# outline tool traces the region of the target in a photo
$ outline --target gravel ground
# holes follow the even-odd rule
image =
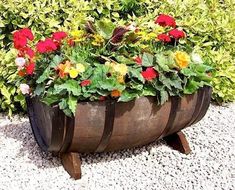
[[[11,121],[4,116],[0,116],[0,189],[7,190],[32,190],[37,189],[41,190],[54,189],[99,190],[139,189],[143,190],[152,189],[160,190],[162,189],[173,190],[184,189],[189,190],[196,189],[215,190],[228,189],[235,190],[235,104],[230,104],[224,107],[211,105],[207,114],[202,121],[184,131],[188,138],[192,151],[189,155],[185,155],[173,150],[166,145],[164,141],[158,141],[144,147],[111,153],[81,155],[82,159],[82,179],[75,181],[64,171],[59,159],[54,157],[49,153],[45,153],[40,150],[35,141],[29,124],[27,119],[17,116]]]

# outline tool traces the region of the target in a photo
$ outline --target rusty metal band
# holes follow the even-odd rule
[[[196,104],[193,115],[192,116],[190,122],[186,125],[188,126],[193,125],[191,124],[195,123],[196,120],[200,114],[203,106],[204,104],[205,93],[205,89],[204,88],[200,88],[198,91],[197,99]]]
[[[59,152],[61,153],[66,152],[69,150],[73,137],[75,124],[74,117],[68,117],[64,115],[64,138],[63,143]]]
[[[106,103],[105,117],[105,121],[103,133],[99,144],[97,147],[95,152],[101,152],[105,150],[108,145],[109,142],[113,131],[113,127],[115,115],[115,101],[113,100],[108,100]]]
[[[208,86],[204,87],[203,86],[204,92],[204,96],[201,109],[200,112],[195,119],[192,124],[194,124],[201,120],[205,115],[209,107],[211,98],[212,88]]]
[[[57,107],[53,107],[48,109],[52,109],[52,111],[50,115],[51,125],[52,129],[51,134],[51,143],[48,149],[48,151],[51,151],[56,153],[59,152],[60,149],[62,145],[63,139],[64,126],[63,119],[63,115],[64,115],[62,111]],[[46,117],[45,109],[43,109],[45,115],[44,116],[45,119]],[[50,122],[49,120],[48,122]]]
[[[164,130],[159,138],[159,139],[163,137],[165,137],[166,133],[167,135],[168,133],[171,129],[173,126],[176,116],[179,104],[181,103],[181,98],[177,96],[173,97],[171,99],[171,108],[168,121],[166,126]]]

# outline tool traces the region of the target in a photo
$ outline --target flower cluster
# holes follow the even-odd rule
[[[167,100],[169,96],[177,96],[185,94],[191,94],[204,85],[209,85],[208,67],[204,65],[200,56],[184,47],[182,43],[177,43],[179,39],[186,38],[185,33],[177,27],[175,19],[171,15],[160,14],[150,25],[154,27],[137,26],[136,22],[130,23],[126,23],[124,26],[116,25],[110,21],[103,20],[93,24],[90,20],[85,27],[71,32],[58,31],[53,33],[49,37],[36,41],[30,29],[27,28],[19,30],[13,33],[14,46],[18,51],[18,56],[15,61],[18,69],[18,74],[23,77],[20,87],[22,94],[30,94],[39,96],[41,100],[49,105],[58,104],[65,114],[71,116],[75,111],[76,101],[103,101],[109,99],[125,102],[141,96],[156,96],[159,103],[163,104]]]
[[[30,29],[26,28],[22,29],[21,29],[13,33],[13,40],[14,46],[18,51],[18,57],[15,61],[17,66],[18,66],[18,73],[20,76],[31,75],[33,74],[35,67],[34,59],[35,55],[35,53],[33,49],[29,47],[29,42],[33,40],[34,38],[34,37]]]
[[[159,40],[165,43],[168,43],[172,41],[173,40],[178,40],[185,37],[185,33],[181,30],[176,28],[176,24],[175,19],[171,16],[163,14],[162,14],[156,18],[155,23],[160,25],[161,26],[166,27],[170,27],[174,28],[172,29],[167,33],[159,34],[157,37]]]

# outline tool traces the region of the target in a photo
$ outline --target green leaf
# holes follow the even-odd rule
[[[59,101],[59,99],[58,95],[49,95],[45,96],[43,99],[42,97],[42,102],[43,102],[48,105],[50,106],[51,105]]]
[[[5,97],[7,101],[10,101],[11,99],[11,95],[6,86],[4,85],[2,85],[1,90],[1,94]]]
[[[60,109],[63,110],[68,108],[67,100],[64,98],[60,101],[59,105],[58,103]]]
[[[98,33],[106,39],[110,39],[113,33],[113,31],[115,27],[115,26],[111,20],[105,19],[103,19],[98,21],[97,20],[96,24],[98,32]]]
[[[130,91],[124,90],[118,100],[118,102],[127,102],[132,100],[137,97],[138,97],[138,92],[136,91]]]
[[[34,94],[38,96],[41,96],[39,95],[43,94],[44,90],[45,92],[45,88],[44,84],[38,84],[36,87],[35,91],[34,89]]]
[[[164,56],[160,54],[155,56],[156,57],[156,61],[158,65],[157,64],[154,68],[157,70],[159,70],[159,68],[163,71],[167,72],[171,71],[168,65],[169,62],[167,58]]]
[[[50,63],[50,67],[53,68],[57,67],[59,64],[60,63],[64,60],[63,59],[61,56],[57,55],[55,55]]]
[[[116,79],[117,78],[108,78],[102,81],[98,81],[99,87],[101,89],[107,90],[109,91],[116,90],[123,91],[125,88],[125,86],[120,84]]]
[[[188,77],[196,76],[197,74],[189,68],[185,68],[183,69],[179,72]]]
[[[167,87],[167,88],[171,90],[171,79],[166,77],[165,76],[161,74],[159,77],[159,81],[161,81],[163,85]]]
[[[165,90],[161,90],[160,93],[160,104],[162,105],[168,100],[169,96],[167,91]]]
[[[47,67],[44,71],[42,75],[36,80],[36,83],[40,84],[41,83],[48,79],[50,75],[51,72],[50,67]]]
[[[14,101],[19,102],[24,101],[25,100],[25,96],[24,96],[21,94],[18,95],[14,97]]]
[[[142,75],[141,74],[142,69],[140,68],[133,68],[129,67],[128,69],[128,73],[130,77],[130,78],[134,78],[133,77],[138,79],[140,82],[144,83],[145,81]]]
[[[199,88],[200,84],[201,83],[191,80],[189,80],[186,85],[184,91],[185,94],[192,94],[193,93]]]
[[[117,56],[115,57],[117,61],[117,62],[122,63],[128,65],[135,65],[136,63],[132,60],[123,56]]]
[[[70,79],[71,80],[67,80],[65,83],[58,85],[57,83],[54,87],[54,92],[52,93],[56,94],[60,94],[63,90],[64,91],[71,93],[75,96],[79,96],[81,93],[81,87],[79,83],[78,82],[78,81]]]
[[[146,67],[154,66],[153,65],[153,58],[154,56],[153,55],[148,53],[144,53],[142,57],[142,65]]]
[[[142,96],[156,96],[156,89],[155,89],[151,86],[145,86],[141,95]]]
[[[70,96],[68,100],[68,106],[70,110],[71,110],[73,114],[75,114],[77,105],[77,98],[72,96]]]

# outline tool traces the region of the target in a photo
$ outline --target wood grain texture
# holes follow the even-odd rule
[[[72,178],[76,179],[80,179],[81,177],[81,161],[78,153],[74,153],[70,152],[71,153],[63,153],[60,155],[63,166],[65,169],[69,174]]]
[[[191,151],[190,146],[189,148],[189,144],[183,132],[181,131],[178,132],[173,134],[166,137],[164,137],[164,139],[168,145],[174,149],[174,150],[178,150],[180,152],[185,154],[189,154]]]
[[[157,105],[155,97],[141,97],[129,102],[114,102],[111,110],[107,101],[95,102],[80,102],[77,106],[75,117],[70,118],[66,117],[57,107],[49,107],[35,99],[28,99],[27,102],[29,112],[29,116],[34,133],[38,143],[44,150],[54,152],[72,152],[87,153],[108,151],[112,151],[141,146],[175,133],[199,121],[205,114],[210,103],[211,91],[211,87],[204,87],[194,94],[181,97],[172,97],[163,105]]]

